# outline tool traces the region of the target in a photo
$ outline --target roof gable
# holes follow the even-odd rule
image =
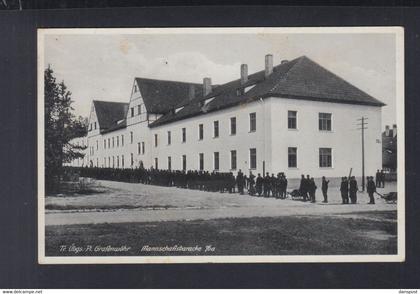
[[[151,113],[162,114],[166,113],[178,105],[189,100],[190,92],[190,86],[194,87],[195,96],[202,95],[202,85],[200,84],[181,82],[160,80],[141,78],[136,78],[136,82],[139,87],[147,112]]]
[[[128,107],[128,103],[113,102],[103,101],[94,100],[93,102],[95,109],[101,133],[117,129],[125,126],[124,123]]]

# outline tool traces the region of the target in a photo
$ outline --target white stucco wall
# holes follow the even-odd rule
[[[382,165],[381,124],[381,107],[298,100],[271,98],[272,124],[272,165],[273,171],[283,171],[291,178],[298,177],[302,174],[309,174],[315,177],[339,177],[348,175],[350,168],[354,168],[351,175],[362,176],[361,133],[358,119],[363,116],[367,118],[367,128],[365,132],[365,169],[366,175],[374,175],[376,169],[380,169]],[[332,168],[319,168],[319,148],[332,148]],[[332,114],[332,131],[319,131],[318,116],[320,112]],[[288,168],[288,147],[297,147],[297,168]],[[288,130],[288,110],[297,111],[297,130]]]
[[[230,150],[237,150],[237,169],[232,172],[236,173],[240,169],[248,174],[249,170],[249,148],[257,148],[257,167],[254,174],[263,172],[263,162],[265,162],[265,171],[272,173],[285,172],[289,178],[296,178],[303,174],[309,174],[317,179],[322,176],[337,177],[348,175],[349,169],[353,167],[353,175],[361,176],[361,135],[357,119],[363,116],[367,117],[368,127],[365,131],[365,165],[366,175],[373,175],[376,170],[382,166],[381,139],[381,108],[379,107],[332,103],[280,98],[267,98],[265,99],[219,111],[205,114],[149,129],[147,121],[131,120],[126,128],[102,135],[89,133],[86,143],[94,148],[93,156],[87,147],[84,165],[88,165],[91,159],[95,167],[98,158],[99,167],[103,167],[103,158],[107,158],[114,156],[114,167],[117,167],[115,157],[119,156],[121,167],[121,156],[124,155],[124,168],[130,168],[131,152],[134,158],[134,167],[138,166],[141,159],[145,168],[150,168],[154,163],[154,158],[158,158],[160,170],[168,168],[168,157],[170,156],[173,170],[182,170],[182,155],[187,155],[187,169],[197,170],[199,166],[199,153],[204,153],[204,169],[211,171],[214,167],[213,152],[219,152],[219,171],[224,172],[230,171]],[[321,147],[332,148],[333,158],[331,168],[319,168],[319,151]],[[332,131],[322,131],[318,129],[318,112],[332,113]],[[287,124],[288,110],[298,111],[297,130],[289,130]],[[297,147],[297,168],[288,168],[288,147]],[[248,114],[256,112],[256,132],[249,132],[250,123]],[[236,117],[236,135],[230,135],[230,117]],[[213,138],[213,123],[219,120],[219,138]],[[199,124],[204,125],[204,140],[198,140]],[[145,154],[138,153],[138,142],[145,142]],[[186,142],[182,143],[182,128],[186,128]],[[167,131],[171,131],[171,145],[167,144]],[[158,134],[158,147],[154,146],[154,134]],[[102,148],[104,138],[107,143],[106,149]],[[130,132],[133,132],[133,144],[130,140]],[[121,135],[124,135],[124,147],[121,143]],[[119,146],[116,145],[116,136],[119,136]],[[108,137],[111,141],[111,148],[108,148]],[[137,104],[142,99],[133,99]],[[114,138],[114,147],[112,147],[112,138]],[[98,148],[95,147],[98,139]]]

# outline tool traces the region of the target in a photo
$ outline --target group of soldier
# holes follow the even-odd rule
[[[262,197],[273,197],[277,199],[285,199],[287,196],[288,181],[285,174],[281,172],[276,175],[267,173],[263,178],[259,172],[256,177],[251,171],[247,177],[240,169],[235,177],[231,171],[227,173],[189,170],[190,171],[183,171],[161,170],[152,168],[148,169],[141,168],[131,169],[92,168],[82,168],[80,174],[83,177],[90,177],[102,180],[113,180],[129,182],[137,182],[146,184],[202,190],[202,191],[235,193],[236,191],[241,195],[245,194],[245,188],[248,195]],[[342,177],[340,187],[341,196],[343,204],[353,204],[357,203],[357,198],[358,186],[355,176],[348,177]],[[317,187],[313,177],[302,175],[299,188],[296,192],[304,201],[316,202],[316,193]],[[367,190],[370,200],[369,204],[375,204],[373,195],[376,191],[376,187],[381,187],[372,179],[375,177],[367,177]],[[329,180],[322,176],[321,190],[323,195],[323,203],[328,203],[328,190]]]
[[[357,192],[359,191],[358,186],[358,184],[354,176],[352,176],[348,178],[346,177],[342,177],[340,188],[341,196],[343,205],[344,204],[356,204],[357,202]],[[376,187],[377,187],[374,181],[372,176],[368,176],[367,179],[366,190],[369,196],[369,200],[368,204],[375,204],[374,195],[376,191]]]
[[[385,186],[385,174],[383,170],[380,170],[378,169],[375,176],[376,186],[376,187],[380,188],[384,188]]]

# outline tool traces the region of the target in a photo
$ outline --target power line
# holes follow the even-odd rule
[[[362,191],[365,191],[365,161],[364,134],[366,132],[364,132],[367,128],[367,124],[369,124],[365,121],[369,119],[363,116],[359,119],[356,120],[361,122],[356,125],[359,125],[361,127],[357,129],[360,130],[361,130],[361,135],[362,139],[361,144],[362,142]]]

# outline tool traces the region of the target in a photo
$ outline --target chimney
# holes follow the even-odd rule
[[[244,85],[248,80],[248,69],[247,64],[241,64],[241,73],[240,71],[241,77],[241,85]]]
[[[267,54],[265,57],[265,77],[268,77],[273,71],[273,56],[271,54]]]
[[[397,135],[397,125],[395,124],[393,124],[393,137],[396,137]]]
[[[195,98],[195,85],[191,84],[189,86],[189,91],[188,96],[189,100],[191,100]]]
[[[210,78],[207,77],[203,79],[203,96],[205,96],[209,94],[212,90],[211,82],[211,78]]]
[[[388,125],[386,125],[385,128],[385,136],[388,137],[389,137],[390,129]]]

